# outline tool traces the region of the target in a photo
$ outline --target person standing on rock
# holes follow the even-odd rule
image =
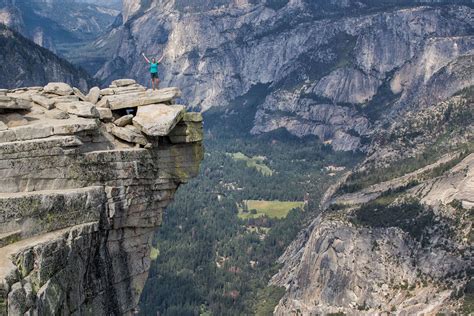
[[[164,54],[157,62],[155,58],[152,58],[151,62],[146,56],[143,52],[142,55],[150,66],[151,81],[152,89],[155,90],[155,86],[157,90],[158,89],[160,80],[158,76],[158,65],[160,64],[164,57]]]

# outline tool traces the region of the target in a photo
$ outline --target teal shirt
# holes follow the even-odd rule
[[[158,73],[158,63],[154,63],[150,62],[150,73]]]

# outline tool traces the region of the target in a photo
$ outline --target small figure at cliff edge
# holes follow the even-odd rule
[[[142,53],[142,55],[146,61],[150,66],[151,84],[153,90],[155,90],[155,85],[157,90],[158,89],[160,81],[158,74],[158,65],[160,64],[164,57],[164,55],[157,61],[156,62],[156,58],[152,58],[151,61],[148,59],[144,53]]]

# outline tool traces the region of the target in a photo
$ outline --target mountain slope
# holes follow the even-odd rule
[[[35,86],[44,85],[50,82],[66,82],[80,88],[85,92],[94,81],[85,71],[78,69],[67,61],[58,57],[51,52],[39,46],[15,32],[0,24],[0,82],[1,88],[14,88],[28,86]]]
[[[472,231],[474,199],[474,130],[472,124],[474,109],[473,88],[471,87],[436,107],[435,111],[414,112],[395,128],[387,132],[390,142],[383,141],[383,137],[372,145],[372,155],[326,195],[322,202],[324,212],[297,238],[280,259],[284,266],[273,278],[272,284],[285,287],[286,292],[276,309],[276,315],[285,315],[298,310],[303,313],[343,313],[372,314],[376,312],[392,312],[413,314],[426,313],[469,313],[473,298],[472,287]]]
[[[119,12],[114,9],[98,5],[100,4],[85,3],[74,0],[42,0],[22,1],[0,0],[0,22],[19,32],[26,37],[32,40],[37,44],[50,50],[56,53],[65,54],[70,50],[77,49],[80,45],[96,38],[108,28],[114,21]]]
[[[315,135],[338,150],[363,150],[372,130],[384,120],[392,120],[408,109],[415,107],[425,107],[445,99],[461,88],[473,84],[470,67],[474,49],[472,3],[468,1],[456,1],[467,5],[448,5],[424,1],[422,5],[415,1],[333,1],[328,3],[321,1],[212,2],[206,1],[126,1],[122,14],[122,22],[96,42],[93,50],[113,51],[113,57],[96,75],[99,79],[108,81],[131,73],[145,84],[148,80],[147,67],[140,56],[142,51],[150,55],[165,53],[162,76],[164,85],[179,85],[192,106],[205,110],[214,107],[232,108],[238,112],[240,100],[250,100],[258,88],[258,101],[254,101],[254,122],[251,133],[260,134],[283,128],[296,136]]]

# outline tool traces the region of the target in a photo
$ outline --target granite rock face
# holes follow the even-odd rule
[[[67,314],[90,315],[130,315],[134,313],[150,267],[150,243],[156,228],[160,225],[163,212],[172,199],[180,184],[197,175],[203,155],[202,138],[202,117],[196,113],[165,118],[172,120],[177,130],[171,129],[169,135],[154,136],[145,134],[132,124],[133,115],[141,108],[133,103],[118,110],[105,109],[112,113],[112,119],[86,118],[71,108],[81,102],[97,112],[94,104],[73,99],[57,103],[68,116],[57,117],[58,108],[46,109],[44,104],[60,95],[67,97],[72,96],[72,89],[50,89],[51,85],[47,88],[24,89],[20,95],[31,100],[31,109],[1,109],[0,118],[15,113],[26,121],[25,125],[15,127],[5,126],[0,131],[0,315],[50,315]],[[123,117],[126,111],[131,112],[127,120],[119,120],[122,126],[116,126],[112,121]],[[171,99],[160,107],[169,106],[175,101]],[[192,133],[186,133],[188,125]]]
[[[41,47],[14,31],[8,28],[1,23],[2,15],[2,8],[0,2],[0,63],[2,66],[0,73],[0,82],[3,88],[8,88],[12,89],[20,87],[35,85],[45,85],[49,82],[66,82],[82,89],[87,89],[93,81],[89,74],[49,51]],[[16,2],[29,3],[29,1],[18,1]]]
[[[426,107],[444,100],[460,89],[473,84],[472,71],[474,44],[472,33],[472,1],[317,1],[313,0],[269,1],[147,1],[131,0],[126,2],[122,14],[122,23],[118,23],[96,43],[95,50],[111,49],[114,53],[96,75],[99,79],[111,81],[118,75],[132,72],[143,83],[148,82],[146,63],[136,57],[142,52],[163,52],[165,56],[160,74],[163,84],[183,86],[183,96],[191,106],[205,111],[212,107],[223,107],[223,111],[237,111],[248,102],[254,112],[252,134],[266,133],[282,128],[297,136],[315,135],[338,150],[364,150],[373,130],[397,121],[399,116],[409,109]]]
[[[368,315],[394,313],[403,315],[454,314],[470,313],[461,307],[471,294],[473,257],[472,213],[474,205],[474,132],[472,121],[474,114],[474,100],[471,87],[448,100],[428,109],[408,113],[399,123],[377,137],[370,146],[368,158],[346,175],[324,195],[320,207],[322,212],[295,240],[280,259],[282,267],[272,280],[272,284],[286,288],[286,292],[275,309],[275,315],[344,313],[348,315]]]
[[[27,38],[31,39],[36,44],[54,52],[58,51],[58,46],[66,46],[74,41],[81,41],[93,39],[107,28],[112,23],[119,12],[113,9],[107,8],[96,1],[91,1],[87,4],[75,0],[71,1],[67,0],[34,0],[26,1],[2,0],[0,3],[0,22],[17,31]]]

